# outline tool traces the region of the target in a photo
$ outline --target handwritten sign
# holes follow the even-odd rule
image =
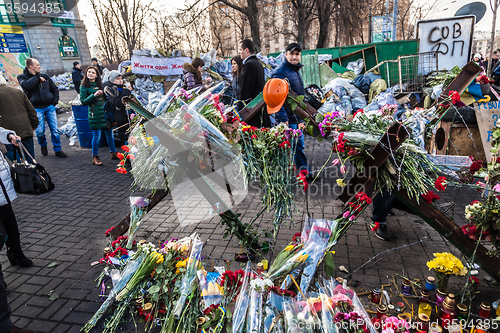
[[[173,58],[153,58],[141,56],[137,56],[133,55],[131,58],[132,66],[132,72],[138,74],[161,75],[165,76],[170,75],[182,75],[183,65],[186,62],[191,62],[191,59],[187,57]]]
[[[475,103],[474,108],[476,112],[476,117],[485,153],[488,162],[491,161],[492,155],[490,151],[492,147],[491,143],[492,139],[492,132],[493,128],[500,124],[499,120],[500,116],[500,104],[499,100],[494,102],[489,102]]]
[[[475,22],[475,16],[471,15],[447,18],[421,21],[417,21],[417,39],[419,39],[419,53],[430,52],[437,52],[438,56],[438,70],[449,70],[455,66],[463,67],[470,61],[473,34],[473,30]]]

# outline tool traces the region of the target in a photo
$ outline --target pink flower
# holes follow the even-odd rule
[[[341,161],[337,158],[338,159],[333,160],[332,164],[334,165],[338,165],[340,162]]]
[[[340,168],[341,173],[345,174],[346,173],[346,169],[345,165],[342,165]]]
[[[347,211],[343,213],[343,217],[346,218],[350,216],[350,211]]]
[[[356,218],[356,217],[354,214],[350,216],[349,219],[350,221],[354,221]]]

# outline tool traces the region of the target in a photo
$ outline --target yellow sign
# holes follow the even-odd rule
[[[0,23],[0,34],[5,33],[23,34],[22,27],[20,26],[2,25]]]

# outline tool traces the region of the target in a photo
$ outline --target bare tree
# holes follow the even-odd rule
[[[222,7],[217,5],[209,7],[210,25],[212,35],[212,39],[213,47],[216,48],[220,55],[223,57],[230,56],[235,46],[230,44],[230,35],[227,33],[230,28],[231,24],[236,25],[240,31],[244,32],[244,24],[243,24],[237,20],[240,16],[233,17],[229,11],[229,7],[227,6]]]
[[[261,47],[260,26],[259,18],[260,10],[259,8],[260,0],[244,0],[246,4],[240,4],[235,0],[215,0],[210,3],[213,5],[219,2],[224,4],[232,8],[237,11],[241,12],[246,18],[250,26],[251,36],[257,51],[260,51]]]
[[[334,12],[335,6],[339,4],[339,0],[331,1],[333,0],[315,0],[315,5],[317,18],[319,27],[317,43],[315,48],[323,48],[327,47],[327,45],[331,28],[330,24],[333,12]]]
[[[181,42],[182,38],[177,28],[176,29],[171,16],[162,17],[160,13],[157,12],[153,17],[151,34],[153,37],[154,45],[168,52],[172,52],[172,51],[181,47]]]
[[[204,53],[209,51],[212,47],[209,23],[210,24],[208,9],[201,1],[196,0],[193,4],[186,3],[184,7],[177,12],[174,20],[176,29],[182,32],[182,44],[184,49],[191,50],[193,56],[196,51]]]
[[[500,5],[500,0],[490,0],[490,6],[492,10],[493,14],[492,26],[490,42],[489,44],[490,46],[490,50],[488,58],[489,59],[488,61],[487,76],[490,76],[492,69],[493,71],[491,64],[493,63],[492,59],[494,48],[495,33],[496,27],[496,21],[497,17],[498,9]]]
[[[313,9],[315,4],[315,0],[289,0],[291,4],[290,8],[291,10],[291,18],[294,24],[294,28],[293,33],[296,38],[297,42],[305,48],[305,38],[312,20],[313,20]]]
[[[151,2],[145,4],[139,0],[107,0],[103,1],[95,0],[90,0],[95,16],[96,23],[99,29],[100,33],[98,38],[100,46],[109,62],[119,62],[125,58],[130,58],[134,49],[137,49],[142,47],[146,30],[146,19],[150,12],[151,6]]]
[[[121,62],[123,59],[123,50],[120,50],[120,44],[114,31],[114,20],[110,12],[108,11],[102,6],[100,1],[95,0],[91,0],[91,5],[95,16],[95,20],[97,27],[100,32],[98,38],[99,49],[105,58],[104,60],[106,63]]]

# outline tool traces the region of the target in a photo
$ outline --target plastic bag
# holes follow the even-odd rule
[[[353,71],[356,75],[358,75],[363,71],[364,67],[364,60],[361,58],[356,61],[352,62],[349,62],[346,68],[349,70]]]
[[[212,272],[208,273],[204,270],[197,271],[197,275],[199,283],[199,288],[201,295],[202,305],[203,303],[202,309],[206,309],[212,305],[216,305],[221,303],[222,297],[221,291],[222,289],[218,281],[220,275],[216,272]]]

